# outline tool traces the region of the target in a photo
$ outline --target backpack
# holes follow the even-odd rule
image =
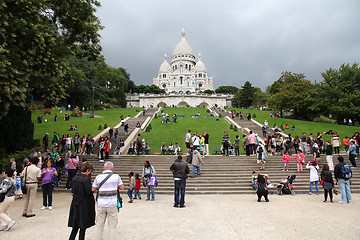
[[[192,154],[188,154],[190,155],[187,155],[186,160],[187,163],[192,164],[192,156],[193,158]]]
[[[352,171],[349,165],[343,164],[341,170],[341,176],[344,180],[348,180],[351,179],[352,175]]]

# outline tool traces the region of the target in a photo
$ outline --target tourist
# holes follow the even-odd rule
[[[178,153],[179,151],[180,153],[180,148],[177,142],[175,142],[174,147],[174,154],[177,155]]]
[[[257,175],[256,171],[254,171],[252,172],[251,181],[252,185],[251,185],[255,191],[256,189],[257,191],[257,184],[256,183],[257,179]]]
[[[164,142],[162,142],[161,149],[162,154],[165,155],[166,153],[167,148],[166,147]]]
[[[119,132],[117,128],[116,127],[114,135],[114,139],[115,143],[118,143],[118,138]]]
[[[318,173],[319,167],[315,159],[311,162],[309,161],[307,165],[306,166],[307,169],[310,169],[310,189],[308,194],[311,195],[312,193],[313,184],[315,183],[316,189],[316,194],[319,195],[319,187],[318,185],[319,181],[319,177]],[[309,164],[311,163],[311,165]]]
[[[250,148],[248,136],[244,135],[243,136],[243,140],[244,138],[243,145],[244,150],[245,148],[246,156],[250,156]]]
[[[41,170],[43,163],[44,165],[44,157],[43,157],[41,152],[40,151],[38,152],[37,153],[38,162],[37,167],[39,167]]]
[[[46,133],[45,132],[45,136],[43,138],[44,150],[46,153],[49,149],[48,145],[49,141],[48,135],[50,134]]]
[[[109,161],[104,164],[104,170],[102,174],[97,175],[93,183],[92,187],[92,191],[98,191],[97,204],[97,210],[95,230],[95,235],[94,239],[103,239],[103,232],[106,220],[108,221],[108,239],[117,239],[117,226],[118,222],[117,209],[117,190],[123,190],[124,186],[122,181],[119,175],[113,173],[114,167],[112,162]]]
[[[205,154],[205,145],[204,147],[205,143],[205,137],[204,139],[203,135],[200,134],[199,136],[200,140],[200,151],[202,151],[202,155],[204,158]]]
[[[344,165],[345,167],[344,159],[342,156],[338,156],[338,163],[335,167],[334,174],[336,180],[339,185],[340,190],[341,194],[341,201],[338,203],[342,204],[347,203],[351,203],[352,200],[351,195],[350,182],[343,173]]]
[[[334,170],[333,158],[332,153],[333,155],[333,149],[332,145],[331,145],[329,140],[327,140],[326,143],[325,151],[326,155],[326,161],[328,166],[331,172],[332,171]]]
[[[109,155],[111,148],[111,143],[109,139],[107,138],[109,137],[105,137],[104,142],[104,148],[105,156],[105,160],[108,160],[109,159]]]
[[[74,240],[80,228],[79,237],[80,240],[85,240],[85,233],[86,229],[90,227],[95,225],[95,202],[93,194],[91,187],[91,179],[90,177],[93,170],[93,167],[90,162],[82,162],[81,167],[80,174],[73,178],[73,183],[72,194],[73,196],[70,208],[69,216],[68,221],[68,227],[73,227],[70,235],[69,240]]]
[[[302,175],[303,171],[303,166],[305,163],[305,154],[303,153],[301,149],[297,149],[297,154],[295,158],[296,159],[297,169],[297,173],[301,173]]]
[[[137,198],[141,199],[141,196],[139,192],[141,185],[141,181],[139,177],[139,173],[135,173],[135,184],[134,195],[134,199],[138,199]]]
[[[129,197],[129,201],[127,202],[132,203],[133,201],[133,192],[135,188],[135,183],[136,185],[134,174],[135,173],[131,172],[128,174],[129,178],[129,189],[128,189],[127,194]]]
[[[62,155],[66,150],[67,148],[66,147],[67,139],[65,134],[64,133],[61,139],[60,138],[61,153]]]
[[[150,191],[151,193],[151,201],[154,201],[155,199],[155,194],[154,187],[156,186],[150,186],[148,185],[149,181],[152,176],[155,176],[156,172],[154,168],[150,163],[149,161],[145,161],[144,163],[144,167],[142,173],[142,180],[145,187],[146,185],[147,189],[147,197],[146,201],[149,201],[150,199]]]
[[[200,154],[197,149],[198,148],[194,148],[194,151],[192,157],[192,162],[191,164],[193,165],[190,177],[193,178],[194,178],[195,169],[196,171],[197,169],[197,175],[200,176],[201,174],[201,170],[200,165],[204,165],[204,163]]]
[[[79,133],[77,132],[74,137],[73,143],[74,141],[75,152],[77,153],[81,152],[79,150],[79,148],[81,144],[81,139]]]
[[[330,202],[333,203],[333,195],[332,191],[334,184],[331,171],[329,170],[329,166],[326,164],[324,164],[322,169],[321,176],[322,181],[322,185],[324,189],[324,201],[322,202],[327,202],[327,198],[329,194],[330,200]]]
[[[185,142],[187,150],[186,154],[189,155],[190,147],[191,132],[191,130],[189,129],[185,136]]]
[[[138,121],[136,125],[136,128],[140,128],[141,126],[140,122]]]
[[[146,156],[147,154],[148,156],[150,149],[148,145],[143,138],[143,150]]]
[[[33,217],[36,215],[32,213],[33,208],[33,204],[35,200],[36,195],[38,186],[38,182],[41,178],[41,170],[37,167],[38,159],[39,158],[33,158],[30,160],[32,164],[31,165],[27,165],[23,170],[21,174],[21,177],[23,177],[26,184],[26,186],[27,192],[25,197],[24,208],[22,216],[28,218]]]
[[[52,195],[55,183],[55,177],[59,175],[58,174],[55,168],[52,160],[47,160],[43,169],[42,170],[41,174],[42,178],[41,186],[43,195],[43,207],[40,209],[43,210],[47,209],[52,210]]]
[[[113,155],[120,155],[120,146],[116,146],[114,150]]]
[[[340,137],[338,136],[336,131],[335,131],[333,136],[332,137],[331,142],[334,149],[334,153],[337,154],[339,154],[339,148],[341,144],[340,139]]]
[[[32,151],[29,155],[28,157],[29,159],[33,158],[38,157],[38,155],[36,151],[36,149],[32,149]]]
[[[185,194],[186,180],[190,171],[187,163],[182,161],[182,156],[178,155],[174,163],[171,165],[170,170],[172,171],[174,180],[174,207],[178,207],[183,208],[185,207]]]
[[[257,181],[256,180],[257,186],[257,194],[258,198],[257,201],[260,202],[261,202],[261,199],[263,195],[264,197],[266,202],[269,202],[268,195],[268,189],[267,185],[268,175],[264,174],[258,174]]]
[[[73,141],[71,136],[69,135],[71,134],[67,134],[66,141],[66,147],[67,149],[71,149],[74,142]]]
[[[170,142],[168,148],[168,150],[170,154],[174,153],[174,147],[172,143],[173,142]]]
[[[194,132],[194,134],[191,140],[192,140],[193,147],[194,149],[196,148],[200,148],[200,139],[197,133],[198,132]]]
[[[125,136],[128,135],[128,131],[129,127],[127,122],[124,127],[124,134]]]
[[[303,153],[306,154],[307,148],[307,141],[306,134],[304,131],[301,138],[301,148]]]
[[[82,135],[84,136],[81,138],[81,152],[79,153],[83,154],[86,154],[86,135]]]
[[[104,162],[104,158],[105,144],[105,139],[102,137],[101,136],[98,140],[99,148],[99,154],[98,152],[99,158],[99,162]]]
[[[63,171],[65,164],[63,160],[60,155],[57,155],[57,159],[54,160],[54,165],[58,174],[56,182],[56,186],[58,186],[61,182],[62,171]]]
[[[350,142],[349,153],[349,159],[352,165],[352,168],[356,168],[356,145],[355,140],[352,139]]]
[[[250,133],[248,137],[249,142],[249,146],[250,154],[255,154],[256,148],[255,149],[256,136],[251,130]]]
[[[110,128],[109,131],[109,138],[110,142],[112,137],[114,132],[112,128]]]
[[[205,156],[209,156],[210,155],[209,148],[209,135],[207,130],[205,130],[205,134],[204,132],[203,136],[205,140],[204,142],[205,146]]]
[[[53,148],[58,147],[59,142],[60,140],[60,138],[59,133],[58,135],[55,131],[54,134],[53,138],[51,142],[53,144]]]
[[[264,170],[265,169],[266,157],[266,151],[264,145],[260,142],[256,150],[257,154],[258,154],[258,158],[257,162],[260,166],[260,170]]]
[[[77,168],[79,161],[75,153],[73,153],[73,155],[69,158],[67,162],[68,166],[68,176],[66,184],[65,189],[71,189],[72,187],[72,179],[76,176]]]
[[[300,141],[300,140],[298,136],[294,136],[296,137],[293,139],[293,146],[295,150],[296,153],[298,149],[299,149]]]
[[[312,148],[314,157],[313,160],[314,160],[318,163],[320,163],[321,159],[320,153],[320,149],[318,140],[315,140]]]
[[[349,147],[349,140],[348,136],[345,136],[343,140],[344,148],[345,152],[348,153]]]
[[[134,148],[134,143],[132,142],[130,142],[128,150],[128,154],[134,154],[135,153]]]
[[[57,117],[58,117],[56,113],[54,116],[54,121],[57,122]]]
[[[289,171],[289,167],[288,169],[290,159],[294,159],[293,158],[289,156],[288,151],[285,150],[284,154],[283,155],[283,160],[284,166],[282,171],[285,171],[286,168],[286,171]]]
[[[86,151],[87,155],[93,154],[93,149],[95,142],[93,138],[92,138],[90,134],[89,133],[86,139]]]
[[[52,159],[56,159],[57,157],[58,154],[59,156],[59,152],[57,151],[57,147],[54,147],[52,150],[51,154],[50,152],[50,156]]]
[[[15,201],[16,182],[15,181],[13,177],[14,177],[14,170],[10,168],[6,168],[4,172],[3,173],[4,180],[2,182],[0,186],[0,192],[1,194],[5,194],[5,198],[4,199],[0,204],[0,231],[6,230],[7,231],[11,229],[11,228],[15,223],[15,221],[10,218],[8,213],[8,209],[12,206]]]
[[[229,156],[229,145],[230,139],[227,132],[225,130],[224,135],[222,138],[223,154],[224,157],[225,155],[226,153],[226,156]]]
[[[240,142],[240,138],[237,134],[234,141],[235,155],[238,156],[240,155],[239,150]]]
[[[137,155],[139,155],[142,150],[142,143],[141,134],[138,134],[137,139],[136,137],[137,151]]]

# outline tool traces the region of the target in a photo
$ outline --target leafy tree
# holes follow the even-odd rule
[[[283,72],[281,77],[282,83],[281,87],[278,92],[277,92],[270,97],[268,102],[269,106],[282,112],[283,110],[292,111],[295,118],[300,119],[312,119],[319,116],[322,110],[322,93],[318,85],[311,84],[311,81],[306,80],[304,74],[298,74],[290,72]]]
[[[332,114],[335,119],[340,123],[344,118],[360,119],[360,69],[358,63],[351,64],[342,64],[339,69],[335,69],[331,68],[322,73],[324,80],[321,84],[321,87],[324,92],[324,100],[326,108],[324,108],[326,114]]]
[[[249,81],[246,81],[239,91],[237,91],[232,101],[232,104],[233,106],[242,107],[248,108],[249,107],[253,104],[255,97],[255,89],[251,84]]]
[[[261,106],[266,105],[267,102],[269,97],[269,94],[265,92],[262,92],[261,89],[256,87],[255,89],[254,87],[254,100],[252,104],[252,105],[257,106]]]
[[[237,87],[231,86],[222,86],[218,87],[215,91],[216,93],[231,94],[235,94],[237,93],[239,89]]]
[[[207,89],[208,90],[203,91],[203,93],[208,94],[214,94],[215,91]]]

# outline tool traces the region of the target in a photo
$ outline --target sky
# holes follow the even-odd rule
[[[322,81],[321,73],[330,68],[339,68],[342,63],[360,63],[360,0],[245,0],[226,0],[222,1],[190,0],[100,0],[101,5],[96,14],[105,28],[100,32],[104,58],[107,64],[116,68],[121,67],[127,69],[136,85],[151,85],[154,77],[158,75],[159,68],[163,61],[163,54],[167,54],[169,64],[174,49],[181,38],[181,29],[185,28],[187,41],[192,47],[197,60],[199,52],[203,55],[201,60],[205,63],[208,75],[214,77],[214,88],[231,85],[239,88],[247,81],[264,90],[281,76],[283,71],[305,74],[306,79],[318,82]]]

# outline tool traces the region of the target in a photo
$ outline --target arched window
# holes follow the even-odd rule
[[[189,71],[191,71],[191,65],[189,65]]]
[[[183,83],[183,77],[180,77],[180,85],[184,84]]]
[[[165,89],[166,88],[166,84],[164,84],[161,86]]]
[[[203,85],[202,83],[199,83],[198,87],[199,86],[200,89]]]
[[[186,64],[185,63],[185,68],[188,69],[188,65]]]

